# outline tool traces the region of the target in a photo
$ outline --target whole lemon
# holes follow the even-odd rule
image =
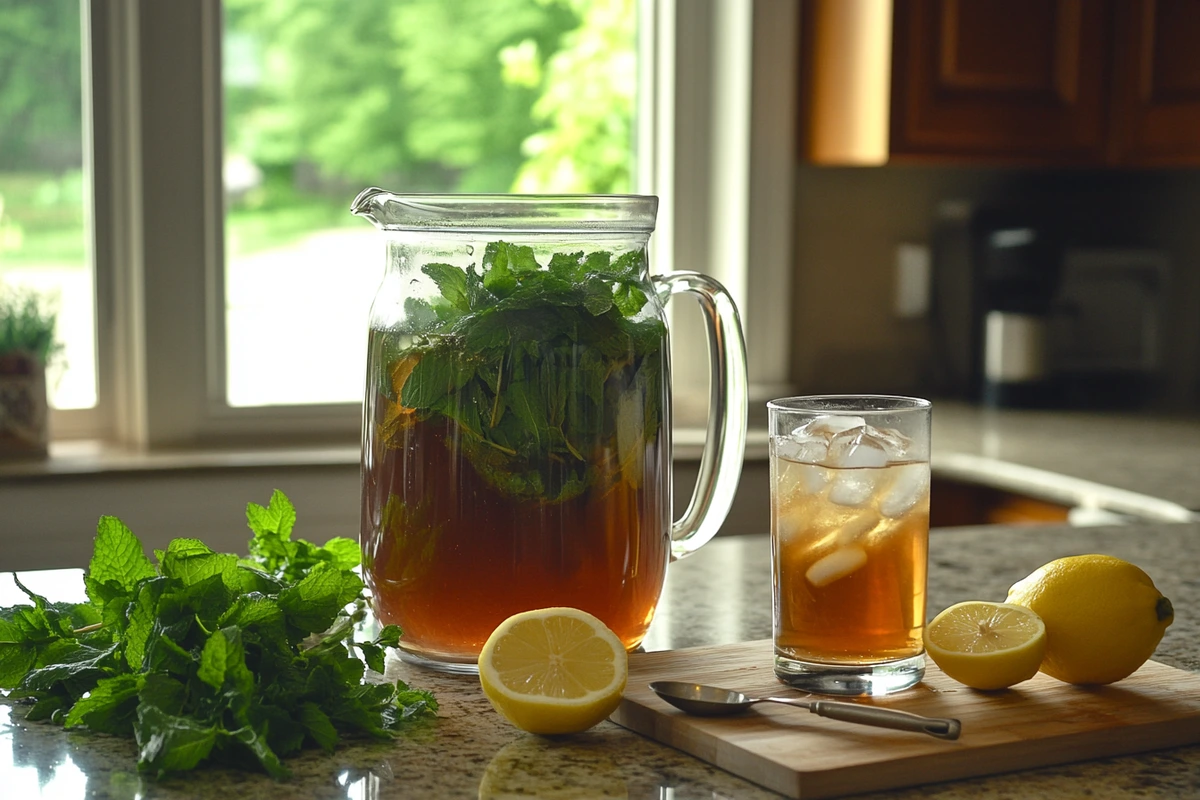
[[[1011,587],[1006,602],[1028,608],[1042,618],[1046,629],[1046,652],[1040,671],[1057,679],[1074,684],[1107,684],[1126,678],[1149,659],[1173,619],[1173,605],[1157,589],[1149,576],[1135,565],[1113,556],[1090,554],[1057,559],[1041,567]]]

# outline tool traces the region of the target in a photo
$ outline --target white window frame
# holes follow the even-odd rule
[[[219,0],[164,4],[158,0],[85,0],[86,59],[90,60],[90,105],[98,342],[99,402],[95,410],[54,412],[53,435],[112,439],[141,448],[329,440],[342,443],[358,435],[361,411],[358,403],[289,407],[231,408],[224,399],[224,301],[222,236]],[[654,64],[655,78],[639,109],[643,157],[639,159],[639,191],[658,193],[662,200],[654,257],[656,265],[707,272],[727,285],[741,309],[750,357],[750,378],[755,401],[785,391],[789,369],[797,13],[795,0],[642,0],[643,63]],[[677,397],[706,383],[703,337],[689,334],[686,320],[677,320],[674,376]]]

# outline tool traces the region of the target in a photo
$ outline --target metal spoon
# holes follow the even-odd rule
[[[956,719],[927,717],[899,710],[843,702],[820,700],[813,701],[779,697],[753,697],[736,691],[705,685],[671,681],[657,681],[649,684],[649,688],[665,701],[690,715],[705,716],[723,716],[737,714],[760,702],[770,702],[806,708],[812,713],[835,720],[887,728],[925,733],[937,738],[953,740],[959,737],[962,723]]]

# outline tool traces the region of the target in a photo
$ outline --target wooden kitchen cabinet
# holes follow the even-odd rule
[[[891,162],[949,162],[1143,166],[1200,164],[1200,3],[1195,0],[806,0],[802,20],[802,155],[817,164],[879,164]]]
[[[1153,166],[1200,165],[1200,3],[1195,0],[1116,0],[1117,6],[1113,52],[1114,56],[1112,122],[1109,154],[1111,163]]]

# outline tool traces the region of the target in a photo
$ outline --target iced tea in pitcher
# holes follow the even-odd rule
[[[651,275],[647,254],[659,200],[641,195],[462,195],[394,194],[372,186],[357,195],[350,210],[374,224],[384,236],[386,267],[372,306],[363,425],[361,530],[364,575],[378,619],[401,626],[403,657],[443,671],[474,672],[479,651],[492,631],[512,614],[553,605],[579,608],[601,618],[631,650],[645,637],[658,604],[669,559],[687,557],[715,536],[731,506],[741,472],[747,405],[745,350],[736,304],[718,281],[690,270]],[[668,329],[664,305],[680,294],[692,295],[701,305],[712,384],[709,431],[694,494],[682,519],[672,520]]]
[[[407,299],[404,328],[372,330],[364,426],[362,535],[365,575],[379,619],[403,628],[402,646],[408,654],[440,663],[473,663],[489,634],[509,615],[534,608],[571,605],[597,615],[632,649],[644,637],[657,604],[670,553],[667,480],[669,441],[665,431],[666,330],[658,315],[661,306],[638,287],[645,274],[645,249],[569,251],[558,245],[539,250],[496,240],[479,249],[463,245],[472,262],[465,268],[430,260],[419,269],[439,290],[431,300]]]

